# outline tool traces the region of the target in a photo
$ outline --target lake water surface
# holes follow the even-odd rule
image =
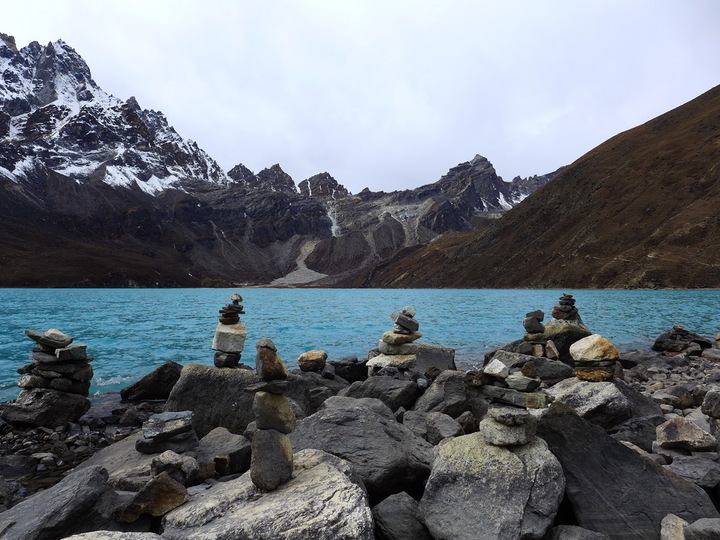
[[[424,341],[456,349],[456,359],[466,365],[481,361],[485,352],[523,336],[522,322],[526,312],[542,308],[547,318],[561,293],[574,293],[581,316],[589,328],[611,340],[620,350],[649,347],[657,336],[677,323],[706,337],[720,333],[720,290],[705,291],[587,290],[331,289],[0,289],[0,400],[13,399],[18,394],[16,369],[27,363],[33,344],[23,333],[26,328],[41,330],[58,328],[88,346],[88,353],[95,357],[92,393],[121,390],[167,360],[213,365],[213,352],[210,348],[217,320],[217,310],[228,302],[231,292],[240,292],[244,298],[248,336],[242,361],[253,366],[256,340],[267,336],[274,341],[283,360],[292,368],[301,352],[317,348],[327,351],[331,360],[352,355],[365,358],[383,333],[393,327],[388,315],[408,305],[415,307]]]

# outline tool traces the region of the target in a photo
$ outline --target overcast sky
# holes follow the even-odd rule
[[[384,191],[414,187],[437,180],[451,167],[480,153],[489,159],[503,179],[547,173],[569,163],[608,138],[672,109],[720,83],[720,1],[714,0],[494,0],[256,0],[128,0],[116,1],[60,0],[2,1],[0,31],[15,36],[18,46],[63,39],[86,60],[98,85],[121,100],[135,95],[142,107],[163,111],[180,135],[196,141],[227,170],[239,162],[256,172],[277,162],[298,182],[325,170],[355,193],[366,187]]]

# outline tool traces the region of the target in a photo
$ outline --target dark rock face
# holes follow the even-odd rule
[[[539,422],[538,433],[545,441],[562,466],[566,480],[566,493],[581,527],[604,533],[613,538],[641,538],[654,539],[659,537],[662,519],[668,514],[674,514],[690,522],[703,518],[716,518],[720,516],[707,495],[702,489],[666,471],[656,463],[643,457],[607,435],[601,428],[591,425],[561,403],[553,403]]]
[[[340,394],[343,396],[354,398],[375,398],[379,399],[389,407],[393,412],[403,406],[406,410],[411,408],[421,393],[419,387],[414,381],[408,380],[398,380],[390,377],[379,376],[377,377],[371,377],[362,382],[355,382]]]
[[[432,540],[432,536],[418,517],[418,503],[406,493],[402,492],[390,496],[374,507],[372,511],[375,524],[376,537],[380,540]]]
[[[169,361],[154,370],[132,385],[120,391],[123,401],[135,401],[161,399],[167,399],[173,387],[180,377],[182,366],[175,362]]]
[[[295,430],[289,437],[295,451],[307,448],[317,448],[351,462],[368,490],[371,506],[392,494],[402,491],[419,496],[429,475],[433,458],[431,445],[425,441],[416,437],[410,430],[391,417],[383,415],[366,407],[349,405],[345,407],[339,403],[332,408],[322,410],[309,417],[299,421]]]
[[[56,485],[19,504],[0,515],[0,532],[3,538],[49,540],[61,538],[77,533],[96,530],[110,523],[109,517],[113,506],[114,492],[107,482],[109,474],[101,467],[88,467],[73,473]]]
[[[132,97],[124,101],[107,94],[95,83],[84,60],[62,40],[43,46],[35,42],[19,50],[9,35],[0,42],[4,70],[0,87],[0,244],[7,255],[0,286],[79,286],[102,287],[153,286],[220,286],[235,282],[268,283],[293,271],[306,243],[319,241],[306,265],[317,272],[351,278],[361,269],[450,230],[472,230],[508,209],[523,194],[497,176],[486,158],[477,157],[452,169],[440,182],[404,192],[352,195],[326,172],[305,180],[299,193],[292,178],[277,164],[255,174],[240,163],[226,174],[197,144],[181,137],[160,112],[145,109]],[[51,273],[46,265],[61,258],[63,267]]]
[[[4,403],[2,407],[2,418],[13,424],[31,426],[42,426],[54,428],[79,418],[90,409],[90,402],[82,395],[49,389],[41,388],[35,388],[28,390],[23,390],[14,403]]]
[[[706,142],[720,133],[720,89],[719,85],[693,100],[637,127],[617,135],[581,157],[498,221],[463,237],[448,237],[413,251],[400,254],[373,271],[365,282],[372,286],[412,287],[422,283],[424,287],[535,288],[717,288],[720,284],[720,273],[715,262],[720,260],[720,246],[712,240],[719,235],[720,223],[716,218],[719,196],[715,189],[717,176],[717,151]],[[687,266],[697,253],[702,253],[703,264]]]
[[[259,378],[253,370],[241,369],[218,369],[214,367],[195,364],[186,364],[165,405],[164,411],[193,411],[192,426],[200,439],[217,427],[226,427],[231,433],[242,434],[249,423],[255,419],[252,409],[253,394],[245,391],[245,387],[258,382]],[[207,407],[208,403],[213,403],[213,407]]]
[[[347,197],[350,195],[349,191],[335,180],[329,173],[325,172],[313,176],[301,182],[298,187],[301,194],[307,197],[314,197],[326,199],[339,199]]]
[[[681,326],[675,326],[669,331],[665,332],[659,336],[653,344],[652,349],[656,351],[676,353],[690,350],[689,354],[699,355],[703,349],[711,348],[713,344],[712,340],[703,337],[693,332],[686,330]]]
[[[291,177],[281,168],[279,164],[276,164],[271,167],[260,171],[256,176],[256,184],[249,186],[258,189],[262,189],[274,192],[285,192],[296,193],[297,189]]]

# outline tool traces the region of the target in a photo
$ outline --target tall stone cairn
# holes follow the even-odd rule
[[[288,371],[278,355],[276,345],[269,338],[262,338],[257,343],[256,370],[262,381],[246,388],[247,391],[254,392],[253,410],[255,414],[256,430],[251,441],[251,465],[250,469],[251,479],[255,486],[263,491],[272,491],[291,478],[293,470],[293,453],[288,435],[295,429],[296,418],[288,399],[284,394],[288,388]]]
[[[416,311],[408,305],[399,312],[389,315],[395,324],[391,330],[383,334],[378,344],[378,350],[380,354],[370,359],[367,364],[371,376],[374,372],[386,367],[393,367],[403,370],[412,368],[416,364],[418,346],[414,342],[422,336],[419,331],[419,323],[415,318]]]
[[[12,424],[54,428],[78,419],[90,409],[90,402],[87,398],[93,373],[93,369],[89,363],[94,359],[87,355],[87,347],[83,344],[73,344],[73,338],[56,329],[51,329],[45,332],[27,329],[24,334],[36,343],[29,358],[32,362],[16,370],[22,375],[17,384],[23,389],[15,403],[4,404],[1,415],[4,420]]]
[[[245,314],[243,307],[240,303],[243,299],[239,294],[233,293],[230,298],[232,302],[219,310],[220,315],[211,348],[216,351],[214,358],[214,363],[216,367],[223,368],[230,368],[238,366],[247,335],[245,323],[240,322],[239,314]]]

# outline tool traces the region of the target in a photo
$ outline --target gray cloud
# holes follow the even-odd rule
[[[278,161],[297,182],[317,172],[328,171],[352,191],[409,188],[437,180],[448,168],[479,153],[489,158],[503,178],[546,173],[573,160],[611,136],[646,121],[693,98],[717,84],[717,56],[720,49],[720,4],[714,0],[558,1],[510,1],[350,0],[187,1],[169,0],[105,2],[86,0],[47,0],[3,6],[3,32],[16,36],[19,46],[62,38],[84,57],[101,87],[123,100],[134,94],[143,107],[162,110],[181,135],[195,140],[227,170],[240,161],[256,172]]]

